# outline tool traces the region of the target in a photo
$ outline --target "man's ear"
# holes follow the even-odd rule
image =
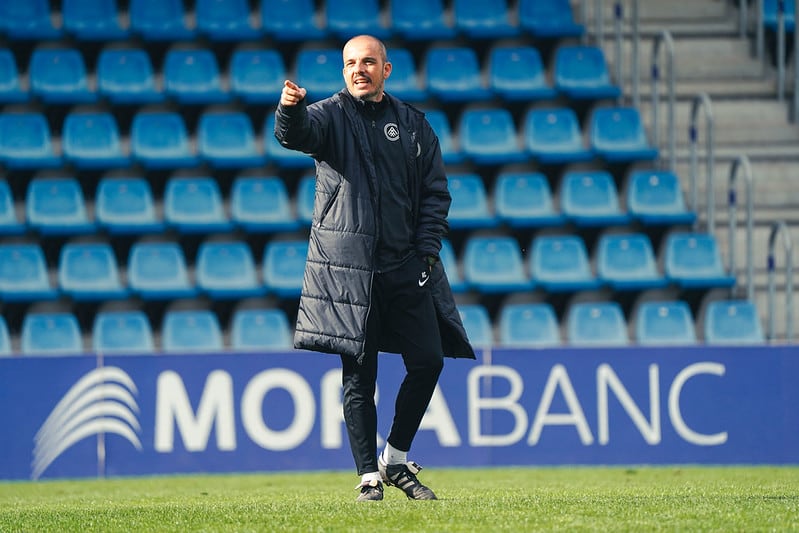
[[[386,62],[384,66],[384,74],[383,72],[384,80],[388,79],[392,71],[392,63],[390,62]]]

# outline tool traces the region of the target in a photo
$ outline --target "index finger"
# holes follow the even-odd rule
[[[297,84],[292,81],[288,79],[284,81],[284,86],[291,89],[295,90],[299,90],[300,88]]]

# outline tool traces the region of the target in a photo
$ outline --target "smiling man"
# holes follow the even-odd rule
[[[316,165],[316,188],[308,254],[294,337],[295,347],[340,355],[342,363],[343,409],[350,445],[360,477],[358,501],[383,500],[383,483],[401,488],[410,500],[436,500],[435,493],[416,478],[420,467],[406,457],[443,369],[443,356],[475,358],[462,324],[444,270],[438,258],[442,240],[448,229],[447,216],[451,200],[438,140],[423,113],[385,92],[384,87],[392,71],[383,42],[366,34],[349,40],[343,48],[343,75],[346,88],[329,98],[308,105],[305,89],[286,79],[276,114],[275,136],[283,146],[313,155]],[[401,354],[407,372],[396,397],[394,416],[384,451],[377,455],[377,416],[374,398],[379,351]]]

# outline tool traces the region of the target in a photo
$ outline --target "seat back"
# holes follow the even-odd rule
[[[46,178],[38,177],[31,180],[28,185],[25,204],[28,225],[43,234],[64,235],[90,233],[94,228],[89,219],[84,195],[79,183],[75,178]]]
[[[645,233],[626,233],[624,234],[606,234],[601,236],[597,248],[597,273],[599,278],[618,290],[630,289],[637,290],[665,287],[665,279],[658,270],[657,263],[650,239]]]
[[[296,197],[297,216],[299,221],[307,225],[311,224],[313,214],[315,195],[315,189],[316,181],[314,175],[306,175],[301,178],[298,187]]]
[[[164,216],[167,223],[184,233],[206,233],[210,231],[222,231],[230,229],[231,225],[226,212],[221,192],[215,179],[208,176],[198,176],[194,177],[173,177],[168,180],[164,195]]]
[[[619,303],[613,302],[580,302],[571,304],[567,313],[567,334],[569,343],[575,346],[612,346],[627,345],[629,341],[626,322]]]
[[[22,88],[20,81],[20,74],[16,60],[13,53],[10,49],[0,49],[0,103],[6,103],[23,102],[28,100],[28,92]]]
[[[431,94],[443,102],[458,102],[487,100],[491,95],[490,91],[484,87],[478,58],[474,49],[466,47],[442,47],[428,49],[426,56],[426,64],[425,68],[428,90]]]
[[[149,41],[171,41],[188,40],[194,36],[194,32],[188,28],[185,18],[186,12],[182,0],[129,0],[128,11],[131,31]]]
[[[562,218],[555,210],[552,194],[547,178],[540,172],[503,172],[498,175],[495,183],[494,200],[495,208],[498,218],[513,227],[520,227],[556,225],[562,223]]]
[[[443,160],[447,164],[456,164],[463,161],[463,154],[455,142],[450,122],[446,114],[440,109],[430,109],[425,112],[425,117],[438,138]]]
[[[449,212],[449,222],[451,228],[488,228],[496,225],[496,220],[489,207],[487,192],[482,178],[478,174],[465,173],[456,173],[448,175],[448,187],[452,200]]]
[[[46,40],[59,38],[62,32],[54,26],[51,18],[52,10],[49,0],[43,0],[17,1],[9,0],[0,3],[0,28],[10,39],[33,40]]]
[[[221,351],[223,347],[223,338],[221,328],[217,316],[211,310],[169,310],[164,315],[161,331],[161,340],[163,351],[169,353],[211,353]]]
[[[225,299],[251,297],[262,295],[265,291],[258,279],[254,259],[249,245],[243,241],[206,241],[201,244],[197,252],[196,269],[197,286],[213,299]]]
[[[55,298],[57,294],[50,284],[48,269],[42,248],[39,244],[24,244],[0,243],[0,300],[7,302],[18,301],[32,301]]]
[[[507,100],[524,100],[550,98],[554,97],[555,93],[547,79],[546,67],[537,48],[530,46],[495,46],[490,51],[489,77],[491,89]]]
[[[0,161],[8,168],[34,169],[55,167],[61,165],[61,157],[57,155],[54,150],[50,128],[44,115],[38,112],[15,112],[13,113],[0,113]]]
[[[80,50],[72,48],[36,48],[31,55],[28,71],[32,93],[47,103],[78,103],[95,101],[96,95],[89,88],[86,64]]]
[[[253,125],[248,115],[242,112],[206,112],[201,115],[198,126],[197,141],[200,155],[213,166],[220,168],[234,168],[255,167],[263,165],[266,161],[260,145],[256,141]]]
[[[84,352],[82,336],[77,319],[72,313],[44,312],[30,312],[25,315],[21,329],[20,346],[23,355],[45,355],[49,356],[64,355],[76,355]]]
[[[465,282],[461,274],[456,256],[451,242],[447,239],[442,239],[441,244],[441,249],[439,253],[439,257],[446,274],[451,290],[456,293],[465,291],[467,287]]]
[[[581,36],[585,29],[575,22],[570,0],[520,0],[518,5],[519,13],[519,24],[521,28],[530,32],[534,37],[559,38]]]
[[[765,343],[765,338],[758,310],[754,303],[746,300],[717,300],[709,303],[706,308],[704,319],[704,339],[707,344],[728,345],[751,344]]]
[[[145,50],[137,48],[123,48],[121,49],[105,49],[100,52],[96,69],[98,90],[100,94],[114,103],[131,104],[138,104],[163,101],[163,95],[156,83],[155,74],[151,59]]]
[[[518,27],[511,20],[510,16],[512,11],[507,0],[495,0],[491,2],[486,2],[479,0],[453,0],[455,26],[459,31],[472,38],[485,38],[496,39],[518,35]]]
[[[0,356],[7,356],[12,354],[12,346],[10,337],[5,319],[0,315]]]
[[[526,303],[524,304],[509,304],[502,307],[499,319],[499,329],[500,345],[507,347],[513,347],[540,348],[560,345],[560,334],[557,320],[554,310],[550,304],[542,303]]]
[[[95,196],[95,216],[99,224],[113,234],[129,234],[157,232],[163,229],[163,225],[157,217],[154,199],[150,184],[142,177],[102,177],[99,182]]]
[[[117,261],[111,246],[106,243],[67,243],[62,247],[59,258],[58,271],[58,280],[60,288],[75,300],[101,300],[122,298],[127,295],[121,283]]]
[[[464,254],[464,277],[469,284],[482,292],[490,293],[523,290],[530,287],[529,278],[527,274],[519,245],[513,237],[507,236],[488,237],[472,236],[466,242]]]
[[[327,35],[327,31],[317,23],[317,11],[313,0],[260,0],[260,10],[262,27],[265,33],[272,36],[279,41],[297,41],[321,39]]]
[[[131,127],[131,152],[142,165],[148,168],[176,168],[188,166],[195,164],[197,160],[194,153],[184,119],[179,113],[168,111],[140,111],[134,116]]]
[[[109,41],[126,37],[128,32],[121,27],[116,0],[62,0],[61,10],[64,29],[78,39],[104,41]]]
[[[421,82],[417,72],[416,64],[414,58],[409,49],[405,48],[391,48],[388,53],[388,58],[392,65],[391,75],[387,83],[387,91],[394,96],[406,101],[413,102],[424,101],[427,97],[426,91],[421,86]]]
[[[477,164],[503,164],[526,161],[527,153],[522,150],[512,115],[506,108],[492,108],[490,109],[469,109],[462,112],[460,122],[459,133],[462,150],[467,157]]]
[[[149,320],[143,311],[98,311],[95,315],[92,332],[92,345],[94,352],[99,354],[120,355],[147,354],[154,353],[155,349],[153,332]]]
[[[543,108],[533,109],[525,116],[524,131],[524,142],[527,149],[533,156],[544,163],[566,163],[589,160],[593,154],[587,149],[576,113],[573,109],[566,107],[560,108]]]
[[[62,149],[67,160],[80,168],[105,169],[129,165],[129,158],[123,152],[118,125],[114,115],[109,112],[75,112],[67,115],[64,123],[62,135]]]
[[[127,271],[128,284],[133,292],[144,300],[166,300],[193,296],[195,291],[190,279],[184,253],[180,245],[175,242],[150,242],[142,241],[132,245],[128,256]]]
[[[267,232],[276,231],[289,231],[298,228],[297,221],[293,213],[290,199],[283,180],[276,176],[248,176],[236,178],[233,184],[230,199],[232,221],[249,232],[263,231]]]
[[[270,49],[259,49],[257,50],[235,50],[231,56],[229,73],[231,90],[235,95],[247,102],[277,104],[281,94],[284,81],[287,77],[286,69],[283,57],[278,50]]]
[[[633,171],[630,175],[627,192],[627,208],[631,215],[645,224],[691,224],[695,219],[695,213],[688,211],[686,205],[678,176],[669,170],[641,169]]]
[[[569,171],[563,177],[561,183],[560,200],[563,213],[578,225],[597,226],[625,223],[629,220],[621,210],[618,191],[612,175],[603,169],[592,171]]]
[[[444,1],[440,0],[407,0],[390,2],[390,12],[393,30],[408,40],[442,40],[451,38],[455,36],[455,29],[446,21]]]
[[[560,46],[555,53],[554,70],[555,87],[567,96],[576,99],[587,99],[616,98],[620,93],[620,89],[612,83],[608,67],[602,49],[596,46]]]
[[[459,314],[471,345],[476,348],[488,348],[494,345],[493,331],[489,314],[487,310],[484,306],[477,304],[463,304],[457,306]]]
[[[236,41],[253,39],[259,37],[259,32],[250,25],[250,6],[248,0],[196,0],[195,7],[195,15],[198,31],[213,40],[228,41]]]
[[[597,154],[609,161],[614,162],[645,160],[650,160],[657,157],[657,149],[651,146],[638,109],[633,107],[605,107],[595,109],[590,118],[589,132],[591,145]]]
[[[643,345],[673,345],[692,344],[696,343],[696,334],[694,320],[690,308],[686,302],[681,301],[648,301],[641,304],[636,311],[635,330],[636,341]]]
[[[540,235],[534,238],[532,242],[529,262],[532,279],[538,285],[542,285],[548,292],[564,292],[596,288],[599,284],[593,273],[587,249],[584,241],[578,234],[569,235]]]
[[[343,87],[341,50],[332,48],[302,49],[296,55],[296,68],[297,84],[306,89],[308,102],[313,102],[337,93]]]
[[[281,297],[295,297],[300,295],[308,250],[308,242],[304,240],[300,241],[279,241],[272,240],[265,246],[262,264],[264,281],[267,289]]]
[[[327,0],[326,5],[327,27],[329,31],[335,34],[341,39],[345,40],[357,35],[369,34],[381,39],[389,38],[391,31],[382,23],[380,15],[380,4],[378,0]]]
[[[165,89],[167,94],[182,103],[213,103],[225,101],[228,97],[222,87],[220,69],[216,58],[210,49],[171,49],[165,54],[163,73],[164,73]]]
[[[735,282],[735,278],[727,273],[722,263],[721,254],[715,237],[709,234],[688,232],[675,232],[667,236],[665,251],[665,264],[664,268],[666,276],[673,281],[685,287],[717,287],[732,286]]]
[[[266,351],[290,351],[293,347],[293,335],[285,313],[279,309],[243,309],[235,312],[232,319],[231,330],[231,346],[234,350],[259,352]]]

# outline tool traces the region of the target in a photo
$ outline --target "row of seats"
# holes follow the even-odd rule
[[[582,35],[584,28],[575,23],[569,0],[519,0],[518,4],[507,0],[452,0],[452,18],[448,17],[444,0],[390,0],[388,9],[383,14],[380,0],[326,0],[323,9],[317,10],[313,0],[258,0],[258,13],[252,11],[249,0],[196,0],[187,8],[182,0],[129,0],[127,10],[118,9],[117,0],[61,0],[61,24],[54,24],[52,4],[47,0],[1,0],[0,5],[0,31],[9,39],[46,40],[67,36],[87,41],[139,38],[149,41],[189,40],[203,37],[221,41],[255,40],[263,37],[292,41],[332,37],[345,39],[361,33],[370,33],[382,38],[397,36],[408,39],[448,39],[460,35],[472,38],[502,38],[525,33],[544,38],[553,38]],[[195,23],[190,23],[190,11]]]
[[[162,71],[156,70],[150,57],[144,49],[132,47],[103,49],[98,58],[94,83],[82,54],[78,48],[60,48],[38,47],[31,55],[27,69],[27,84],[11,50],[0,49],[0,103],[21,102],[34,98],[46,103],[71,104],[91,102],[104,98],[114,104],[141,104],[171,100],[181,104],[213,104],[237,99],[250,103],[277,103],[285,79],[290,77],[283,55],[276,49],[238,49],[231,54],[226,77],[213,51],[209,48],[172,48],[164,54]],[[418,69],[413,55],[407,48],[391,48],[388,56],[394,67],[387,86],[390,93],[407,101],[422,102],[433,96],[442,101],[485,101],[497,96],[506,101],[525,101],[551,99],[562,96],[575,100],[617,98],[621,90],[611,82],[604,54],[598,46],[561,45],[556,51],[550,78],[538,49],[532,46],[497,46],[492,47],[484,76],[475,49],[468,47],[431,47],[424,55],[425,70]],[[342,89],[341,50],[337,48],[300,49],[295,60],[296,82],[307,89],[311,101],[326,97]]]

